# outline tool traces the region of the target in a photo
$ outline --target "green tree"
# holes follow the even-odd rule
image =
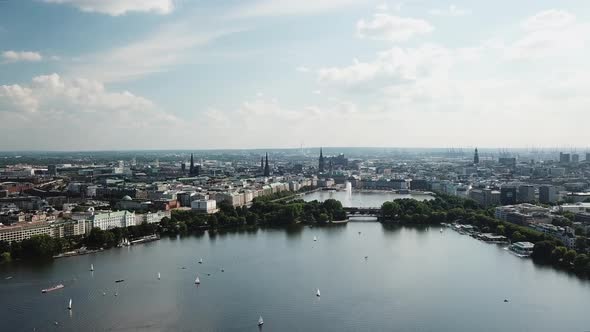
[[[543,262],[549,262],[551,258],[551,255],[554,249],[555,249],[555,245],[550,241],[541,241],[536,243],[535,243],[532,254],[532,258],[538,261]]]
[[[515,231],[512,235],[512,241],[515,242],[521,242],[526,240],[526,238],[521,232],[517,231]]]
[[[575,259],[573,263],[574,263],[574,270],[578,273],[582,274],[585,273],[585,269],[586,267],[590,262],[590,258],[585,254],[579,254]]]
[[[564,257],[567,252],[567,248],[563,246],[558,246],[552,251],[551,256],[551,260],[554,264],[558,264],[562,262]]]
[[[577,256],[577,252],[575,250],[571,249],[564,254],[563,261],[563,265],[568,267],[572,265]]]

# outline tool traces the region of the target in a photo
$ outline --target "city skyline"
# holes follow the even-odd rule
[[[325,0],[289,2],[264,0],[199,2],[164,0],[136,1],[50,0],[28,1],[0,1],[0,151],[72,151],[117,150],[294,148],[304,147],[451,148],[541,148],[585,151],[585,124],[590,120],[587,69],[590,5],[584,1],[538,1],[475,3],[464,1],[391,1]]]

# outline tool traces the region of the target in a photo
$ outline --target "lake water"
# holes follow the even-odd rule
[[[531,260],[521,259],[503,249],[448,230],[441,234],[438,228],[385,227],[375,222],[352,222],[346,225],[320,228],[269,229],[175,238],[84,256],[60,259],[45,265],[20,264],[0,266],[0,331],[187,331],[257,331],[257,320],[261,314],[265,321],[263,331],[549,331],[590,331],[590,283],[551,268],[535,266]],[[65,289],[43,294],[39,290],[63,282]],[[70,314],[66,308],[69,298],[73,298],[73,309]],[[201,281],[199,288],[193,283],[198,273]],[[321,290],[321,299],[315,296],[316,287]],[[89,272],[89,264],[94,264],[95,272]],[[114,283],[118,279],[125,279],[124,283]],[[205,264],[197,264],[201,256]],[[158,271],[163,277],[157,281]]]
[[[396,199],[412,198],[421,201],[434,198],[432,196],[424,194],[398,194],[391,192],[351,191],[353,192],[345,191],[316,191],[303,196],[304,201],[314,201],[312,200],[324,201],[328,199],[335,199],[340,201],[344,207],[381,207],[382,204],[387,201],[392,201]]]

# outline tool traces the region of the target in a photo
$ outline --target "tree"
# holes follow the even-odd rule
[[[495,233],[499,235],[504,235],[505,233],[505,226],[500,224],[500,225],[497,226],[496,229]]]
[[[575,242],[575,246],[577,250],[581,252],[585,252],[588,247],[587,240],[586,238],[582,237],[577,237]]]
[[[512,235],[512,241],[515,242],[521,242],[526,240],[526,238],[521,232],[517,231],[515,231]]]
[[[575,250],[571,249],[565,253],[565,254],[563,258],[563,265],[568,267],[572,265],[577,256],[577,252]]]
[[[329,217],[326,213],[322,213],[319,215],[318,222],[321,223],[327,223],[329,221]]]
[[[532,258],[538,261],[543,262],[549,262],[551,258],[551,255],[554,249],[555,249],[555,245],[550,241],[540,241],[535,244],[533,250],[532,254]]]
[[[574,270],[578,273],[582,274],[585,273],[585,269],[586,267],[590,262],[590,258],[585,254],[579,254],[575,259],[573,263],[574,265]]]
[[[567,252],[567,248],[563,246],[558,246],[552,251],[551,255],[551,259],[554,264],[558,264],[562,262],[564,257]]]

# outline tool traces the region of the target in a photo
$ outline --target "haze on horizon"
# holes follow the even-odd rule
[[[0,0],[0,151],[31,150],[84,150],[290,148],[327,146],[354,147],[582,147],[588,145],[587,125],[590,121],[590,2],[583,0],[461,1],[305,0],[231,0],[209,1],[169,0]]]

